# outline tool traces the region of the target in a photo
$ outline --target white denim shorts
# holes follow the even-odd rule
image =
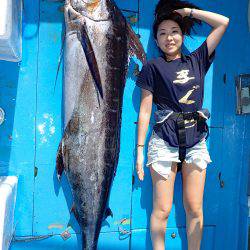
[[[179,148],[170,146],[167,142],[162,139],[153,131],[148,146],[148,154],[147,152],[148,160],[146,166],[148,167],[152,166],[152,168],[166,179],[170,176],[171,170],[172,162],[180,162],[179,157]],[[204,139],[192,147],[187,149],[186,152],[185,163],[191,163],[195,164],[198,168],[203,169],[207,168],[207,164],[212,163],[207,147],[206,142],[204,137]]]

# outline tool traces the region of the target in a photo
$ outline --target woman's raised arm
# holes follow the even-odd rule
[[[205,22],[211,26],[213,28],[207,38],[207,44],[209,57],[211,55],[219,43],[222,37],[226,30],[229,23],[229,18],[219,14],[207,11],[195,9],[185,8],[184,9],[180,9],[176,10],[174,10],[183,16],[181,17],[193,15],[192,16],[192,17],[200,20]]]

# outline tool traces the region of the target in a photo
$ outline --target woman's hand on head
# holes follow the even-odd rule
[[[136,169],[139,180],[143,181],[144,177],[144,171],[143,167],[144,163],[144,157],[143,150],[139,150],[138,149],[137,154]]]
[[[172,11],[175,12],[181,15],[183,18],[190,15],[191,11],[191,8],[181,8],[183,9],[179,9]]]

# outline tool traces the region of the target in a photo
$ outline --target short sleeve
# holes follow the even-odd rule
[[[197,59],[202,75],[205,75],[209,69],[214,60],[215,56],[215,49],[213,52],[209,57],[208,53],[207,40],[205,40],[200,47],[193,52],[192,55]]]
[[[137,79],[136,84],[139,87],[145,89],[153,93],[154,91],[154,75],[153,70],[151,65],[147,64],[145,64],[142,68],[139,74]]]

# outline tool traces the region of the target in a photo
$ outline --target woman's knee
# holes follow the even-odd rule
[[[190,216],[195,217],[199,217],[203,215],[203,211],[202,204],[198,203],[194,204],[196,203],[185,203],[184,206],[186,214],[188,214]]]
[[[163,220],[167,220],[169,217],[171,211],[171,207],[166,206],[162,206],[160,207],[154,208],[152,212],[152,215],[158,219]]]

